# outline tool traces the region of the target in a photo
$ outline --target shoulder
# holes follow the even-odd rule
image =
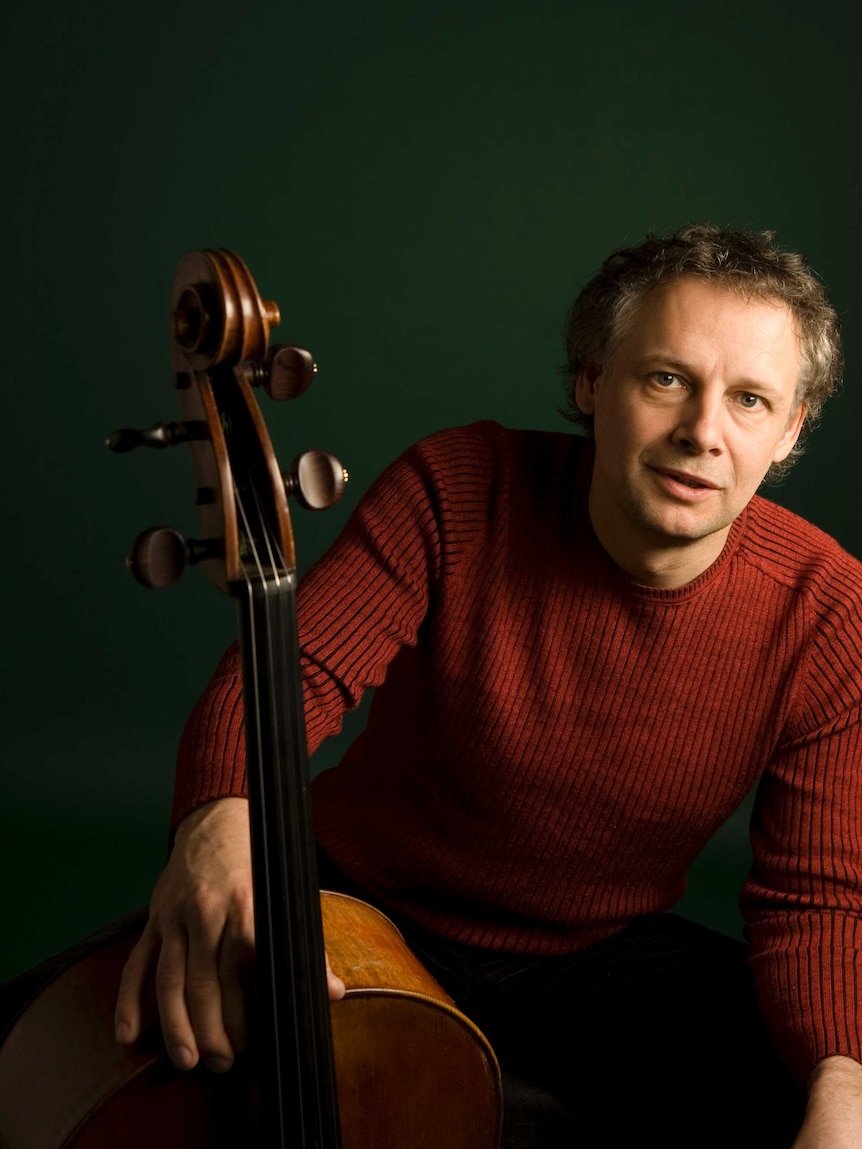
[[[800,516],[757,495],[749,505],[743,548],[747,561],[775,580],[794,590],[827,600],[835,596],[862,609],[862,562],[847,552],[834,538]]]
[[[585,440],[571,433],[507,428],[494,421],[486,420],[462,426],[443,429],[424,438],[406,453],[417,452],[446,464],[486,466],[517,465],[544,460],[552,461],[568,454]]]
[[[509,493],[532,494],[539,498],[551,498],[556,491],[568,489],[567,474],[577,468],[587,443],[585,439],[572,433],[505,428],[492,420],[438,431],[418,442],[402,456],[403,463],[423,470],[434,485],[452,497],[474,497],[484,502],[505,498]]]
[[[743,547],[748,563],[782,592],[785,599],[785,627],[788,639],[797,634],[808,649],[808,679],[817,714],[830,707],[857,709],[862,701],[862,563],[844,550],[836,540],[798,515],[758,497],[750,504]]]
[[[431,535],[442,545],[445,566],[450,568],[467,553],[494,539],[499,544],[514,513],[536,522],[562,500],[572,484],[569,476],[577,473],[586,440],[574,434],[506,428],[491,420],[434,432],[413,445],[387,467],[363,500],[366,514],[374,513],[380,523],[402,523]]]
[[[420,482],[431,496],[482,501],[498,496],[513,482],[519,490],[526,486],[541,488],[548,494],[572,465],[576,466],[586,440],[571,433],[506,428],[493,421],[481,421],[435,432],[420,440],[405,451],[386,468],[373,486],[378,487]]]

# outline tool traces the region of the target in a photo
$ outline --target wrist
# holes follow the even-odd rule
[[[852,1092],[858,1090],[862,1098],[862,1064],[854,1059],[843,1055],[832,1055],[821,1060],[814,1068],[808,1080],[807,1086],[809,1098],[821,1094],[825,1094],[835,1089]]]
[[[211,800],[194,809],[177,826],[174,833],[174,843],[182,842],[195,830],[203,824],[211,824],[240,822],[245,826],[248,821],[248,799],[230,796]]]
[[[824,1059],[816,1065],[807,1083],[808,1096],[804,1128],[806,1133],[836,1139],[835,1144],[840,1147],[862,1145],[862,1064],[846,1056],[834,1055]]]

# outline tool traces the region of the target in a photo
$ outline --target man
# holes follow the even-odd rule
[[[378,686],[367,726],[338,769],[316,779],[313,799],[323,878],[380,905],[495,1046],[506,1077],[505,1147],[627,1143],[643,1135],[664,1144],[850,1149],[862,1147],[862,787],[861,565],[815,528],[754,495],[764,478],[786,468],[841,374],[839,323],[822,287],[799,256],[778,252],[770,236],[694,226],[613,254],[576,300],[566,330],[572,405],[591,438],[475,426],[432,435],[393,464],[367,494],[342,536],[303,582],[299,605],[309,749],[333,732],[367,686]],[[187,726],[179,756],[175,850],[154,894],[149,924],[128,965],[117,1013],[120,1041],[137,1037],[141,988],[157,962],[162,1029],[175,1064],[227,1068],[245,1039],[241,975],[253,945],[237,655],[229,651]],[[742,945],[667,913],[682,893],[686,867],[759,778],[752,834],[754,865],[743,892],[748,964]],[[804,1121],[795,1113],[795,1082],[809,1085]],[[329,976],[332,997],[343,992],[336,971]]]

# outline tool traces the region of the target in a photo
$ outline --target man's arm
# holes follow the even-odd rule
[[[862,1064],[848,1057],[832,1056],[819,1061],[808,1082],[808,1099],[804,1123],[791,1149],[858,1149],[862,1144]]]
[[[815,1066],[835,1056],[862,1062],[862,1004],[858,989],[862,981],[862,642],[862,566],[826,538],[814,549],[810,540],[803,545],[804,569],[782,639],[790,675],[785,696],[788,709],[779,738],[760,780],[751,826],[752,866],[743,890],[742,908],[747,924],[749,960],[765,1020],[788,1067],[800,1084],[811,1079]]]
[[[339,732],[344,714],[358,705],[366,689],[382,684],[389,665],[404,645],[413,645],[441,581],[443,554],[452,569],[466,541],[459,536],[457,524],[462,517],[468,522],[467,542],[472,543],[479,533],[474,522],[479,512],[470,513],[474,501],[483,507],[494,472],[492,463],[480,460],[489,450],[477,433],[440,435],[416,446],[390,466],[363,497],[338,539],[302,578],[297,592],[297,617],[301,648],[305,725],[310,757],[323,740]],[[245,749],[240,658],[236,643],[226,653],[186,723],[179,746],[172,822],[175,826],[206,801],[229,796],[245,796]],[[487,473],[484,487],[459,495],[468,512],[449,513],[458,499],[446,490],[451,480],[440,473],[463,470],[463,459]],[[456,520],[456,528],[446,530],[450,517]]]

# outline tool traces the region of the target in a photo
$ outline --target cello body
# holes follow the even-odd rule
[[[144,922],[139,916],[63,970],[19,1016],[0,1049],[0,1148],[11,1149],[215,1149],[257,1146],[252,1130],[257,1126],[257,1074],[252,1060],[241,1057],[231,1072],[218,1076],[202,1068],[182,1073],[167,1060],[155,1024],[135,1047],[118,1046],[113,1037],[113,1014],[122,968]],[[487,1149],[498,1145],[500,1122],[499,1070],[491,1047],[474,1024],[462,1014],[407,947],[393,924],[374,908],[345,894],[321,893],[325,939],[332,964],[346,983],[346,996],[330,1006],[343,1149]]]

